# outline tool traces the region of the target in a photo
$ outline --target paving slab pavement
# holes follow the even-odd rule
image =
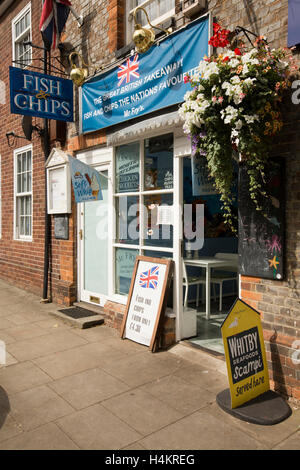
[[[144,346],[120,338],[117,331],[103,325],[84,330],[65,323],[62,319],[49,315],[62,307],[55,304],[42,304],[37,296],[0,281],[0,341],[5,341],[7,362],[5,366],[0,366],[0,450],[9,449],[71,449],[128,450],[201,450],[208,449],[233,450],[237,449],[250,450],[300,450],[300,404],[290,403],[292,414],[286,421],[273,426],[259,426],[238,420],[221,410],[216,403],[216,394],[228,386],[225,362],[181,342],[170,350],[153,354]]]

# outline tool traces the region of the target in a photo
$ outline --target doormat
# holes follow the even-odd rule
[[[72,308],[63,309],[58,311],[74,319],[79,319],[97,315],[97,313],[93,312],[90,310],[80,307],[70,307]]]

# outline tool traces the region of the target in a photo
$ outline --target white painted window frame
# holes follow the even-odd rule
[[[140,165],[139,171],[140,181],[139,191],[133,192],[116,193],[115,178],[115,161],[116,147],[114,147],[113,166],[113,174],[114,176],[112,184],[113,190],[113,207],[116,207],[115,200],[121,196],[138,196],[141,205],[140,216],[140,234],[144,233],[143,197],[147,195],[166,194],[173,194],[173,206],[175,211],[175,190],[176,186],[175,177],[175,160],[173,157],[173,188],[164,190],[144,190],[144,139],[172,133],[175,140],[175,136],[171,129],[165,129],[160,131],[157,130],[143,138],[126,140],[125,144],[129,144],[135,142],[139,142],[140,146],[140,157],[139,161]],[[113,293],[112,300],[126,305],[127,301],[127,296],[116,293],[116,275],[115,256],[116,248],[121,248],[134,250],[138,250],[139,255],[142,255],[145,250],[150,251],[170,253],[172,260],[174,257],[175,234],[173,230],[173,248],[143,245],[140,239],[136,245],[120,243],[116,243],[117,236],[116,215],[116,211],[115,209],[113,229],[113,241],[112,245],[113,251],[113,264],[112,262],[113,274],[112,282],[113,288]],[[174,211],[174,221],[176,216]]]
[[[28,145],[14,150],[14,227],[13,231],[14,235],[14,240],[18,241],[22,241],[31,242],[33,241],[33,148],[32,143]],[[31,192],[17,193],[17,156],[20,154],[29,151],[31,152]],[[17,199],[23,196],[31,196],[31,235],[20,235],[18,227],[17,204]]]
[[[13,65],[14,67],[25,68],[32,64],[32,49],[31,45],[29,48],[30,54],[30,62],[27,64],[23,66],[18,62],[14,62],[17,60],[16,55],[16,43],[21,41],[23,37],[30,33],[30,41],[32,41],[32,21],[31,2],[29,2],[18,14],[18,15],[14,17],[11,24],[12,36],[12,55]],[[16,37],[15,32],[15,27],[18,22],[24,15],[28,13],[29,12],[30,14],[30,26],[18,37]]]

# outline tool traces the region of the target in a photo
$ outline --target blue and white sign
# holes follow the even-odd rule
[[[25,70],[20,68],[10,67],[10,97],[11,113],[38,117],[63,121],[73,122],[73,82],[62,78],[43,74],[29,70]]]
[[[185,93],[189,88],[184,82],[184,75],[193,76],[197,71],[199,63],[208,52],[209,16],[206,16],[169,36],[151,48],[147,53],[135,55],[128,59],[120,66],[90,80],[82,86],[82,132],[87,133],[111,126],[148,113],[179,103],[183,102]]]
[[[98,171],[86,164],[75,158],[68,155],[73,189],[76,203],[101,200],[103,199],[100,176]]]

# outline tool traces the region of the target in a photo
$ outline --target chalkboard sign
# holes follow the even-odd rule
[[[149,346],[150,350],[155,351],[158,345],[159,335],[161,331],[161,321],[163,317],[166,306],[168,288],[170,283],[171,275],[172,260],[166,259],[137,256],[128,297],[127,305],[121,330],[121,337]]]
[[[54,233],[55,239],[59,239],[68,240],[69,238],[69,218],[67,214],[62,214],[64,215],[54,215]]]
[[[249,178],[245,167],[241,164],[239,172],[239,266],[240,274],[245,275],[277,280],[284,280],[284,223],[285,201],[284,194],[285,172],[284,159],[276,158],[271,161],[265,176],[267,193],[270,196],[264,200],[264,211],[265,215],[259,211],[257,211],[249,193]]]

